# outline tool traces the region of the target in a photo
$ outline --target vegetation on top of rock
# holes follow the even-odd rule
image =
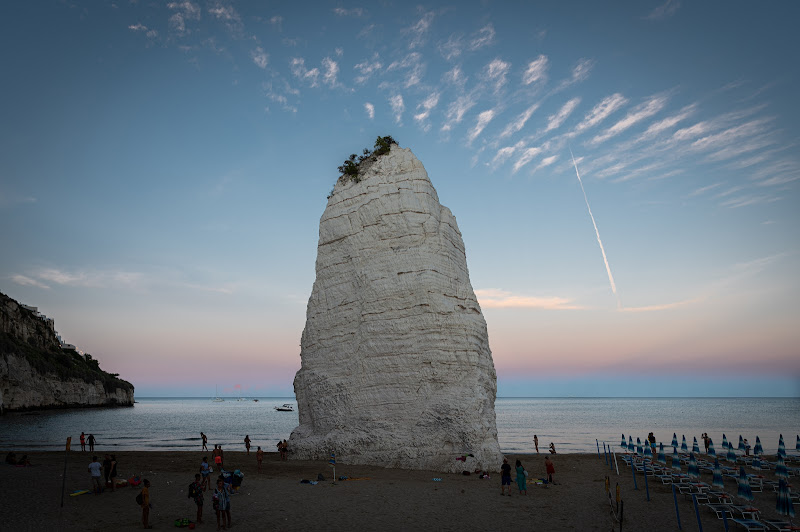
[[[100,369],[98,360],[93,358],[89,353],[82,356],[74,350],[47,350],[35,347],[4,332],[0,332],[0,356],[15,355],[24,358],[36,372],[42,375],[52,374],[63,380],[73,379],[82,380],[93,385],[97,381],[101,381],[106,392],[113,394],[118,387],[124,390],[133,390],[133,384],[118,378],[118,374],[110,374]]]
[[[371,161],[372,162],[376,161],[378,156],[384,155],[390,151],[392,144],[398,144],[391,136],[379,137],[376,140],[372,151],[366,148],[363,150],[362,155],[351,154],[349,158],[345,160],[343,164],[338,167],[338,171],[342,174],[341,178],[347,178],[356,183],[360,182],[360,173],[363,169],[363,163]]]

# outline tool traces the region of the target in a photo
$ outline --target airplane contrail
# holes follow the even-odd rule
[[[594,227],[598,242],[603,258],[612,291],[617,300],[617,308],[622,309],[621,301],[617,293],[616,287],[610,267],[598,230],[596,223],[591,210],[585,190],[583,186],[582,182],[575,159],[570,146],[570,152],[573,164],[575,168],[577,177],[583,194],[588,211]]]

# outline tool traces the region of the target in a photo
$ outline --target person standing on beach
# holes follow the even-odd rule
[[[117,462],[116,457],[113,453],[111,456],[111,470],[109,475],[111,484],[111,491],[114,492],[115,490],[115,481],[117,474]]]
[[[520,460],[516,460],[515,468],[516,472],[516,480],[518,487],[519,493],[527,495],[526,483],[526,479],[527,473],[522,465]]]
[[[221,472],[222,468],[222,453],[221,448],[216,443],[212,452],[212,456],[215,464]]]
[[[555,484],[554,480],[554,476],[555,470],[554,465],[549,456],[545,460],[545,464],[548,484]]]
[[[143,487],[141,491],[141,496],[142,520],[143,528],[147,529],[151,529],[153,527],[149,523],[150,501],[150,496],[149,492],[150,482],[148,479],[144,479],[143,483]]]
[[[549,452],[552,454],[557,454],[556,451],[555,447],[553,442],[551,442],[549,448]]]
[[[539,455],[538,442],[538,436],[535,434],[533,439],[537,455],[538,453]]]
[[[222,517],[222,529],[226,529],[226,516],[227,518],[227,527],[231,527],[230,498],[230,487],[221,479],[217,479],[217,487],[214,492],[214,498],[216,501],[217,530],[220,530],[220,517]]]
[[[94,447],[96,440],[93,434],[89,434],[88,439],[89,448],[90,452],[94,452]]]
[[[707,434],[708,433],[703,433],[701,437],[703,440],[705,449],[705,453],[708,454],[709,446],[709,438]]]
[[[102,466],[100,462],[98,462],[97,456],[93,456],[91,462],[88,467],[88,472],[90,472],[92,482],[93,490],[95,494],[99,494],[102,492],[101,483],[101,476]]]
[[[202,448],[201,450],[207,451],[207,436],[201,431]]]
[[[84,452],[86,451],[86,444],[85,435],[83,431],[80,436],[80,439],[81,451]]]
[[[251,441],[248,434],[245,438],[244,441],[245,445],[247,454],[249,455],[250,445],[251,447]]]
[[[107,487],[109,485],[112,466],[112,463],[110,454],[106,454],[104,460],[102,464],[105,481],[105,486]]]
[[[200,473],[195,474],[195,481],[190,485],[189,496],[193,498],[197,508],[196,520],[198,524],[202,524],[202,516],[204,500],[203,492],[204,479],[203,481]]]
[[[203,457],[200,468],[200,473],[202,476],[202,485],[204,486],[203,490],[210,489],[210,472],[211,472],[207,457]]]
[[[508,494],[510,497],[511,473],[511,467],[508,463],[508,459],[504,458],[503,463],[501,467],[501,496],[505,494],[506,485],[508,487]]]
[[[261,473],[262,469],[263,453],[263,451],[260,446],[259,447],[258,445],[256,454],[258,467],[258,473]]]

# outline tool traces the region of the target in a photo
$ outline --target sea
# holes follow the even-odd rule
[[[619,451],[622,437],[645,440],[650,431],[668,450],[674,433],[679,443],[685,435],[689,449],[695,437],[702,446],[701,434],[708,433],[719,451],[723,437],[737,445],[741,434],[753,446],[758,435],[766,454],[775,454],[782,433],[788,450],[794,452],[800,428],[800,398],[497,398],[495,406],[500,449],[507,454],[535,452],[533,437],[537,434],[540,452],[545,452],[552,441],[558,453],[603,453],[603,445]],[[277,442],[287,438],[299,422],[295,398],[228,398],[222,402],[215,402],[210,398],[137,398],[134,407],[72,409],[11,413],[0,416],[0,450],[22,452],[63,450],[70,435],[75,450],[81,432],[95,435],[97,452],[129,451],[184,451],[201,449],[200,431],[206,432],[210,445],[221,444],[225,450],[244,450],[243,438],[249,435],[253,450],[260,445],[266,452],[275,451]],[[286,403],[296,406],[293,412],[277,412],[274,407]]]

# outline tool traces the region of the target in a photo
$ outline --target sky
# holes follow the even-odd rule
[[[422,161],[443,205],[452,209],[463,235],[472,284],[487,322],[500,396],[800,396],[800,106],[797,102],[800,68],[799,2],[659,1],[616,2],[268,2],[118,0],[114,2],[3,2],[0,7],[0,291],[51,316],[62,337],[135,385],[137,396],[291,396],[314,271],[320,217],[344,159],[389,134]]]

